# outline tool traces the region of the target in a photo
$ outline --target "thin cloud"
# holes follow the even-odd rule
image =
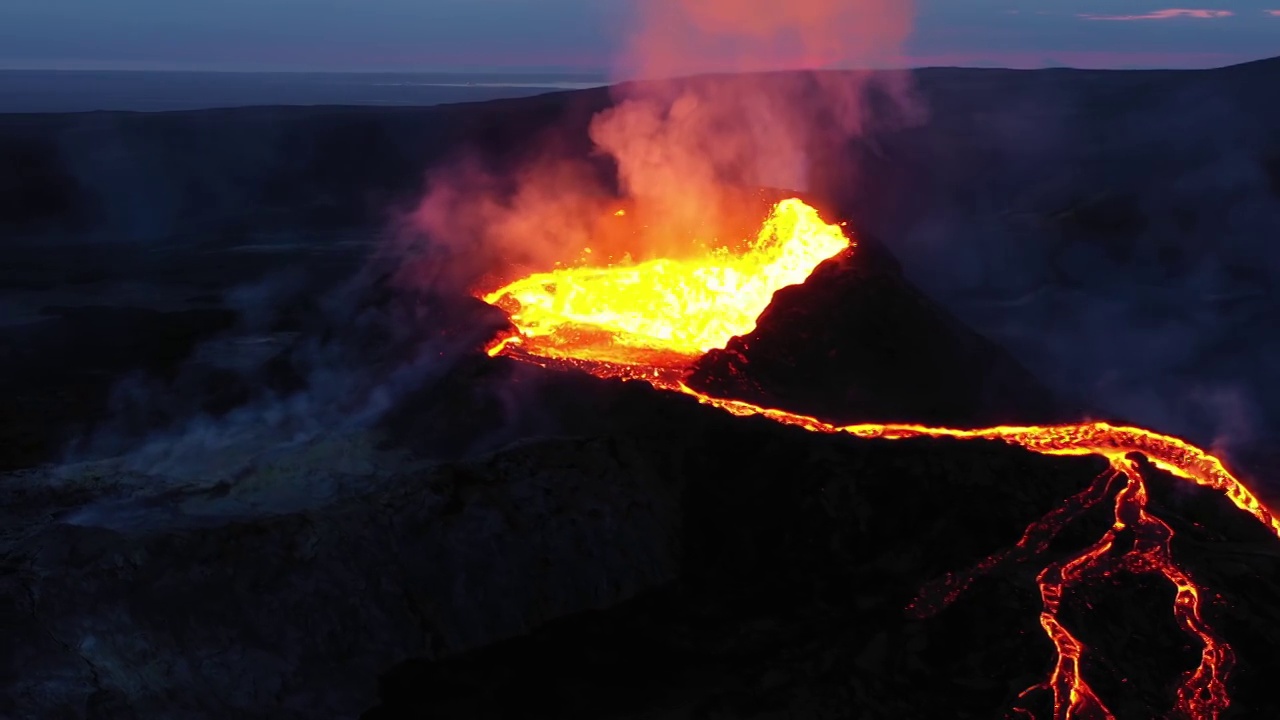
[[[1124,15],[1080,14],[1080,17],[1087,20],[1112,21],[1165,20],[1182,18],[1195,19],[1216,19],[1234,16],[1234,12],[1225,10],[1193,9],[1164,9],[1142,14]],[[1274,10],[1271,14],[1277,14]]]
[[[1263,10],[1266,14],[1277,17],[1280,17],[1280,9],[1275,9],[1271,10]]]

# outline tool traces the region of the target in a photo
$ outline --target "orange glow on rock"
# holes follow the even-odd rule
[[[1115,718],[1081,673],[1081,659],[1089,650],[1058,618],[1062,598],[1084,580],[1123,573],[1160,575],[1176,590],[1172,611],[1178,626],[1202,647],[1199,666],[1184,675],[1171,702],[1175,715],[1200,720],[1215,720],[1231,704],[1226,685],[1235,654],[1202,617],[1203,591],[1176,561],[1171,551],[1172,527],[1149,512],[1147,485],[1133,454],[1144,456],[1153,466],[1180,479],[1221,493],[1280,539],[1280,519],[1214,456],[1180,439],[1139,428],[1097,422],[1044,426],[1005,426],[971,429],[868,423],[839,426],[808,416],[700,393],[683,384],[683,370],[704,351],[724,345],[730,337],[749,332],[777,289],[803,281],[820,262],[853,245],[838,226],[823,223],[814,209],[795,199],[778,204],[748,252],[734,256],[722,250],[695,261],[658,260],[631,266],[567,269],[533,275],[481,296],[510,313],[519,333],[495,341],[487,351],[545,365],[570,366],[597,376],[641,380],[660,390],[682,393],[736,416],[758,416],[813,432],[889,440],[926,437],[1005,442],[1042,455],[1103,456],[1110,468],[1084,490],[1029,526],[1016,546],[987,558],[966,571],[951,573],[924,587],[907,611],[923,619],[954,603],[975,578],[1009,562],[1043,554],[1059,531],[1078,514],[1113,497],[1113,524],[1094,543],[1066,559],[1043,567],[1037,578],[1042,602],[1040,624],[1055,650],[1052,669],[1043,681],[1021,693],[1051,692],[1054,720]],[[1122,531],[1132,539],[1118,543]]]

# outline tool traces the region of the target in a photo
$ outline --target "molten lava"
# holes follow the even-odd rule
[[[969,430],[901,424],[834,425],[812,417],[698,393],[683,384],[681,372],[705,350],[723,347],[731,337],[749,332],[777,289],[804,281],[818,264],[853,245],[839,227],[824,223],[813,208],[794,198],[778,204],[747,252],[735,256],[722,249],[698,260],[664,260],[602,268],[578,267],[537,274],[481,296],[509,312],[518,333],[491,344],[489,355],[505,354],[538,364],[574,367],[599,376],[642,380],[661,390],[680,392],[737,416],[759,416],[814,432],[886,439],[926,437],[1000,441],[1046,455],[1095,455],[1108,459],[1109,470],[1054,511],[1028,526],[1019,543],[963,572],[951,573],[925,587],[907,610],[919,618],[936,614],[956,600],[975,578],[1009,562],[1044,553],[1058,532],[1077,516],[1114,495],[1114,519],[1110,528],[1090,546],[1059,562],[1047,565],[1037,576],[1042,602],[1040,624],[1055,649],[1054,665],[1044,681],[1021,694],[1044,691],[1052,694],[1054,720],[1114,718],[1081,673],[1081,659],[1087,648],[1058,617],[1062,598],[1083,580],[1121,573],[1156,574],[1175,588],[1173,613],[1178,626],[1201,645],[1200,664],[1183,677],[1173,701],[1174,714],[1196,720],[1216,719],[1230,704],[1225,682],[1234,662],[1233,651],[1202,617],[1203,591],[1171,555],[1172,528],[1149,512],[1147,486],[1133,454],[1144,456],[1152,465],[1176,477],[1219,492],[1280,538],[1280,519],[1215,457],[1182,440],[1146,430],[1098,422],[1050,426],[1005,426]]]
[[[508,311],[521,336],[516,341],[532,354],[545,357],[603,361],[631,365],[686,365],[708,350],[723,347],[731,337],[750,333],[777,289],[803,282],[819,264],[852,245],[840,227],[824,223],[815,209],[793,198],[777,204],[746,252],[734,253],[726,248],[717,248],[700,257],[686,260],[661,259],[602,267],[574,267],[531,275],[484,295],[483,300]]]

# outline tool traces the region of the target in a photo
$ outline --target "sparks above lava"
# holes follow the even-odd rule
[[[597,376],[641,379],[658,389],[690,394],[703,403],[738,416],[759,416],[813,432],[885,439],[935,437],[1006,442],[1045,455],[1096,455],[1107,459],[1110,469],[1083,491],[1028,527],[1016,547],[989,557],[965,572],[950,574],[924,588],[908,611],[923,618],[942,610],[966,590],[974,578],[1012,560],[1043,553],[1065,523],[1114,494],[1114,522],[1091,546],[1044,568],[1037,577],[1042,601],[1040,623],[1057,654],[1047,678],[1021,695],[1040,690],[1053,694],[1053,720],[1115,718],[1081,673],[1081,658],[1088,648],[1058,619],[1062,598],[1080,581],[1120,572],[1154,574],[1165,578],[1175,589],[1173,613],[1178,626],[1201,644],[1200,665],[1184,675],[1173,701],[1175,714],[1197,720],[1215,720],[1230,703],[1225,681],[1235,660],[1232,650],[1202,618],[1202,591],[1171,555],[1172,528],[1148,511],[1146,482],[1131,454],[1143,455],[1153,466],[1185,481],[1218,491],[1280,538],[1280,519],[1215,457],[1182,440],[1142,429],[1096,422],[1067,425],[952,429],[903,424],[836,425],[811,417],[700,393],[683,384],[679,373],[706,350],[723,347],[731,337],[750,332],[777,289],[805,281],[817,265],[853,245],[840,228],[822,221],[817,211],[795,198],[777,204],[747,252],[735,255],[723,249],[696,260],[658,260],[614,267],[572,267],[529,276],[480,297],[508,312],[518,333],[493,342],[489,355],[507,354],[530,362],[561,361]],[[1116,542],[1122,532],[1132,537],[1126,544]]]

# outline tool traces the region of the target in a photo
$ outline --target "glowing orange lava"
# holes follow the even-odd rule
[[[1062,597],[1083,580],[1121,572],[1162,575],[1175,589],[1173,613],[1180,628],[1201,643],[1199,667],[1185,674],[1173,701],[1175,714],[1197,720],[1217,719],[1230,703],[1225,681],[1235,660],[1232,651],[1202,617],[1202,591],[1173,558],[1170,545],[1174,530],[1148,511],[1147,485],[1132,454],[1144,456],[1152,465],[1180,479],[1218,491],[1280,538],[1280,519],[1215,457],[1182,440],[1139,428],[1097,422],[1050,426],[1003,426],[970,430],[903,424],[836,425],[811,417],[700,393],[683,384],[681,372],[691,358],[751,329],[776,289],[803,281],[818,263],[851,245],[837,226],[824,224],[813,209],[794,198],[776,206],[750,253],[736,258],[719,252],[700,261],[659,261],[620,268],[572,268],[534,275],[482,296],[509,311],[519,334],[500,339],[489,347],[489,355],[504,354],[535,363],[566,365],[600,376],[642,380],[661,390],[679,392],[737,416],[758,416],[813,432],[892,440],[923,437],[1000,441],[1046,455],[1095,455],[1108,459],[1110,469],[1084,490],[1029,526],[1015,547],[987,558],[967,571],[949,574],[925,587],[908,610],[918,617],[928,617],[949,605],[980,575],[1012,561],[1044,552],[1057,533],[1072,519],[1114,494],[1114,523],[1095,543],[1066,559],[1046,566],[1037,577],[1042,599],[1040,623],[1055,649],[1055,660],[1047,679],[1022,693],[1052,692],[1054,720],[1114,718],[1080,672],[1085,646],[1058,618]],[[684,366],[670,363],[671,358],[686,358]],[[1125,530],[1132,539],[1117,542]],[[618,346],[643,352],[618,352]]]
[[[750,332],[777,289],[803,282],[819,264],[852,245],[840,227],[824,223],[815,209],[796,199],[778,202],[753,242],[740,254],[719,247],[701,257],[683,260],[661,259],[602,267],[573,267],[535,274],[485,294],[482,299],[507,311],[521,335],[516,341],[531,353],[545,357],[576,358],[635,365],[684,366],[708,350],[724,346],[730,338]]]

